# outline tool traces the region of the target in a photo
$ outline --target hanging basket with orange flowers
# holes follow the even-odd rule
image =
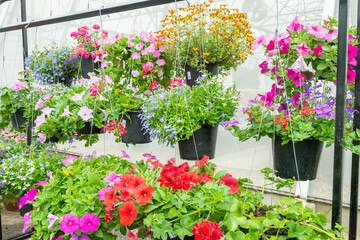
[[[251,34],[250,24],[247,20],[246,13],[240,13],[238,9],[230,9],[223,4],[218,7],[212,6],[216,4],[212,0],[208,0],[202,4],[192,5],[187,7],[178,9],[178,11],[170,10],[163,22],[163,30],[159,31],[161,40],[159,44],[163,44],[169,46],[169,53],[175,62],[179,64],[182,69],[187,65],[194,67],[202,67],[203,64],[214,63],[219,65],[219,74],[227,74],[232,69],[236,69],[236,67],[243,63],[252,52],[251,46],[254,39]]]

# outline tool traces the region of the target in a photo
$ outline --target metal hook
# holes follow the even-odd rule
[[[32,22],[35,20],[33,19],[31,20],[30,21],[24,28],[25,29],[29,28],[28,27],[31,23]]]

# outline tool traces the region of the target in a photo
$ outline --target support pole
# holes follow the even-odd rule
[[[357,231],[358,199],[358,194],[359,188],[358,190],[359,174],[359,155],[353,153],[352,156],[351,179],[350,211],[349,224],[349,240],[356,240]],[[354,128],[355,134],[357,129],[360,129],[360,67],[358,63],[355,68],[356,72],[355,83],[355,96],[354,111],[355,109],[354,118]],[[358,0],[357,25],[357,39],[359,39],[360,33],[360,0]],[[360,45],[358,45],[358,53],[356,59],[359,64],[360,62]],[[354,141],[353,144],[355,145],[359,145],[360,141]]]
[[[342,198],[343,172],[344,143],[345,125],[345,98],[347,74],[347,53],[348,31],[347,25],[348,21],[348,0],[339,0],[339,24],[338,31],[339,29],[338,42],[337,69],[336,103],[335,132],[334,156],[333,179],[332,211],[332,229],[335,229],[336,223],[341,223]]]

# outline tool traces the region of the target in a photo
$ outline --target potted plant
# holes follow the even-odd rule
[[[115,88],[108,92],[105,96],[108,97],[109,101],[107,104],[106,112],[109,113],[107,126],[104,127],[104,130],[114,133],[117,142],[137,144],[150,143],[150,135],[146,132],[142,125],[140,117],[139,117],[142,112],[141,108],[143,103],[145,102],[148,95],[153,93],[149,90],[144,92],[140,92],[140,90],[132,87],[128,87],[123,89]]]
[[[169,13],[163,21],[163,30],[157,32],[160,36],[160,45],[167,46],[172,61],[178,64],[182,70],[185,66],[185,75],[187,80],[187,84],[194,85],[196,80],[203,75],[199,71],[204,69],[214,75],[218,73],[223,74],[229,73],[230,69],[235,69],[246,60],[248,55],[252,54],[251,45],[254,39],[251,35],[250,25],[248,21],[245,13],[240,13],[238,9],[229,9],[224,3],[218,7],[212,6],[212,0],[208,0],[202,4],[191,5],[177,10],[169,10]]]
[[[36,46],[36,48],[30,56],[25,59],[25,67],[29,68],[32,71],[30,73],[35,81],[39,81],[42,83],[47,84],[62,83],[66,86],[70,86],[72,82],[74,82],[78,75],[79,71],[79,56],[71,54],[74,52],[74,48],[69,46],[60,46],[54,42],[52,44],[46,47],[43,50],[39,50]]]
[[[115,85],[123,88],[128,87],[138,88],[142,92],[150,89],[152,84],[157,83],[163,86],[167,86],[170,81],[172,71],[174,67],[167,54],[167,46],[158,46],[159,42],[156,34],[149,32],[142,31],[140,32],[135,31],[130,36],[118,34],[105,40],[104,49],[106,53],[104,57],[104,73],[109,75],[113,79],[115,79]]]
[[[38,132],[45,134],[46,138],[56,137],[59,142],[71,141],[75,138],[82,140],[86,140],[86,146],[91,145],[98,140],[97,134],[105,132],[102,129],[105,124],[107,114],[104,109],[105,103],[108,101],[102,94],[110,89],[109,84],[112,84],[112,80],[107,77],[90,75],[90,79],[80,79],[79,84],[73,85],[68,89],[59,89],[44,102],[44,97],[34,106],[40,105],[36,112],[35,127]]]
[[[233,115],[238,105],[239,93],[235,88],[235,84],[226,89],[223,83],[219,82],[215,79],[205,79],[201,81],[199,86],[190,87],[186,85],[181,86],[177,85],[169,90],[160,90],[150,96],[144,104],[142,108],[144,112],[142,116],[143,125],[153,140],[157,138],[160,143],[170,145],[174,145],[179,142],[180,155],[182,159],[197,160],[205,155],[211,156],[209,158],[214,158],[218,124],[223,121],[229,120]]]
[[[336,67],[337,31],[336,24],[333,19],[324,22],[323,26],[315,25],[302,25],[296,18],[288,27],[286,33],[280,34],[278,40],[271,37],[267,39],[263,35],[254,42],[253,49],[262,44],[266,49],[265,54],[268,59],[259,65],[262,73],[267,75],[275,82],[269,92],[257,96],[249,101],[249,106],[243,110],[249,117],[247,127],[242,130],[237,126],[226,125],[230,131],[242,141],[252,138],[257,140],[266,135],[274,140],[274,167],[278,172],[278,176],[285,178],[290,178],[294,177],[298,180],[312,180],[316,178],[317,168],[324,141],[328,147],[334,142],[335,107],[333,94],[334,84],[336,77]],[[356,51],[349,42],[349,63],[352,64],[352,52]],[[349,66],[348,82],[352,85],[353,79],[351,66]]]
[[[81,60],[82,78],[89,78],[88,73],[93,72],[99,68],[99,62],[102,58],[104,53],[101,47],[104,40],[108,35],[108,33],[105,29],[101,31],[99,24],[94,24],[91,29],[87,26],[78,27],[77,31],[73,32],[69,35],[77,40],[78,45],[72,55],[73,56],[81,56]]]

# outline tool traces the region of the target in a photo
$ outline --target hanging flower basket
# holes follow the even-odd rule
[[[205,64],[204,67],[193,67],[187,64],[185,68],[186,84],[190,86],[194,86],[198,85],[196,81],[205,74],[205,72],[211,73],[211,76],[215,76],[218,75],[219,71],[219,65],[215,63],[208,63],[210,64]]]
[[[101,128],[96,127],[96,126],[91,124],[91,122],[85,122],[85,127],[83,127],[83,128],[79,130],[79,134],[98,134],[105,133],[105,131]]]
[[[19,211],[19,206],[18,208],[19,203],[19,199],[17,197],[7,196],[3,196],[3,202],[4,206],[7,211],[15,212]]]
[[[123,134],[121,137],[123,143],[127,143],[138,144],[149,143],[151,142],[149,133],[145,133],[145,131],[142,126],[141,120],[138,115],[144,112],[141,110],[130,110],[128,113],[129,117],[128,118],[125,114],[123,120],[125,128],[127,132],[127,133]]]
[[[83,58],[82,56],[81,61],[81,65],[82,77],[85,78],[89,78],[88,73],[91,72],[97,71],[100,67],[98,62],[95,63],[93,58],[91,57],[87,58]]]
[[[202,159],[206,154],[210,159],[214,158],[215,154],[217,135],[218,129],[218,125],[212,126],[207,124],[203,124],[201,128],[194,132],[192,136],[187,140],[182,140],[178,142],[179,144],[180,158],[188,160],[197,160]]]
[[[299,181],[314,180],[316,178],[320,157],[324,143],[318,140],[312,139],[306,139],[302,141],[294,143],[291,141],[283,145],[280,137],[276,137],[273,141],[274,146],[273,153],[274,165],[274,169],[278,171],[276,174],[278,177],[286,179],[290,178],[292,179],[294,178]],[[298,172],[297,174],[296,164],[297,163]],[[296,149],[294,154],[294,147]],[[295,158],[295,154],[296,153],[296,160]]]

